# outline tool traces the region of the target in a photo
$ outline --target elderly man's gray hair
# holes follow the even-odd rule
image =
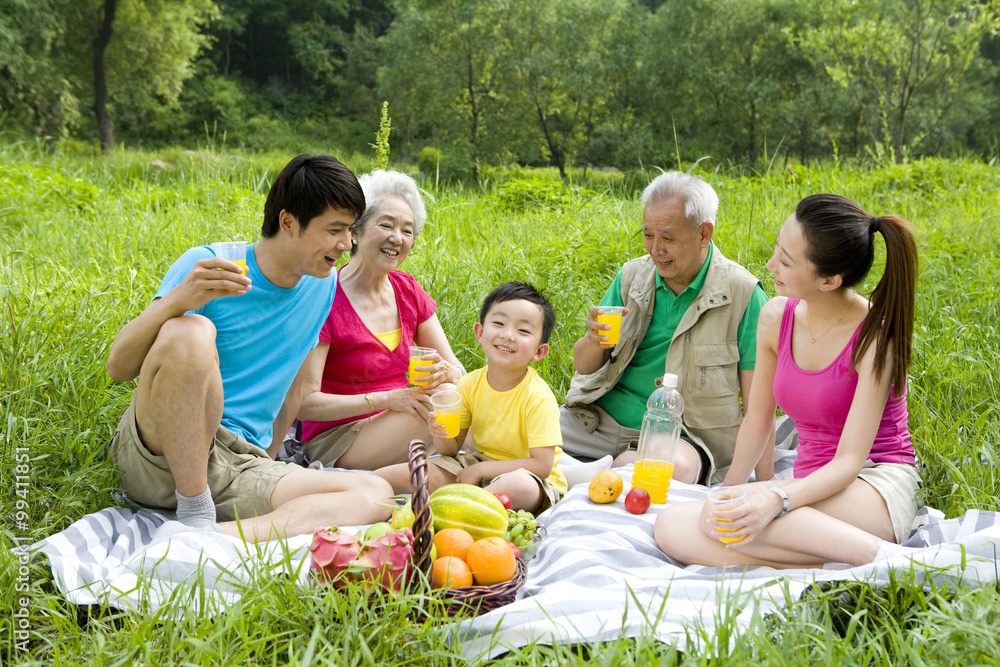
[[[380,205],[385,198],[394,196],[403,198],[412,210],[414,221],[413,235],[415,239],[421,231],[426,220],[425,208],[418,188],[413,178],[401,172],[377,169],[369,173],[361,175],[358,179],[365,196],[366,207],[364,213],[355,223],[355,232],[358,239],[363,235],[365,226],[370,219],[375,216]]]
[[[673,199],[679,199],[684,202],[686,218],[696,227],[704,222],[715,222],[719,201],[718,197],[711,185],[702,179],[682,172],[673,171],[664,173],[654,179],[643,191],[641,201],[643,209],[650,203],[656,203]]]

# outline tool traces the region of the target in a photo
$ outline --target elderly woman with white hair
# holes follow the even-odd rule
[[[412,178],[399,172],[376,170],[359,178],[366,200],[366,209],[355,225],[350,261],[338,271],[338,287],[330,314],[305,365],[299,417],[302,422],[302,450],[309,461],[342,468],[371,470],[406,460],[408,441],[420,437],[427,438],[431,395],[440,389],[451,388],[465,372],[452,350],[436,314],[437,304],[412,276],[398,269],[407,257],[427,218],[418,188]],[[415,345],[437,351],[427,356],[435,362],[420,369],[431,373],[425,387],[407,387],[409,347]]]

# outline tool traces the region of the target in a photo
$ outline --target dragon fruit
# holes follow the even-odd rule
[[[358,557],[362,550],[362,544],[358,536],[342,533],[335,527],[324,528],[320,527],[315,530],[310,550],[311,559],[310,568],[322,583],[332,583],[339,586],[344,584],[360,571],[355,565]]]
[[[367,541],[363,544],[361,554],[356,561],[357,566],[364,568],[363,577],[381,585],[384,589],[398,594],[402,589],[414,567],[413,561],[414,551],[414,538],[410,528],[401,528]]]

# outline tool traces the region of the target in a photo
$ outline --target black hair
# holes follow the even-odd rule
[[[527,283],[516,281],[510,281],[499,286],[489,293],[485,299],[480,312],[480,324],[484,324],[487,315],[492,307],[496,304],[514,300],[524,300],[539,306],[542,313],[542,333],[540,343],[548,343],[556,321],[556,315],[553,307],[543,294],[532,285]]]
[[[303,154],[294,158],[284,167],[270,188],[264,207],[264,218],[262,226],[262,238],[271,238],[279,232],[279,214],[283,209],[294,216],[300,225],[300,232],[305,230],[311,220],[321,215],[331,208],[352,211],[356,219],[362,215],[365,209],[365,196],[355,175],[337,159],[327,155],[313,155]]]
[[[802,226],[807,245],[807,256],[821,278],[840,275],[845,289],[860,283],[870,270],[874,259],[874,234],[881,231],[886,243],[886,263],[884,273],[871,295],[871,307],[864,320],[852,357],[852,364],[856,367],[870,345],[874,343],[876,351],[874,369],[877,375],[881,374],[890,352],[894,355],[895,365],[893,378],[897,394],[902,391],[911,359],[911,353],[918,260],[916,244],[909,222],[895,215],[870,215],[853,200],[834,194],[815,194],[802,199],[797,206],[794,216]]]

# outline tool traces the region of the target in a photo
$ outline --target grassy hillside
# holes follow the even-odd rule
[[[0,609],[17,609],[17,565],[7,548],[49,536],[87,513],[112,505],[116,479],[104,450],[133,385],[112,383],[103,367],[115,333],[148,303],[169,263],[189,246],[234,238],[257,239],[266,188],[290,155],[118,154],[112,158],[42,157],[29,145],[0,146],[0,535]],[[978,163],[929,160],[879,169],[837,165],[752,176],[706,173],[722,200],[715,240],[726,255],[743,263],[774,293],[765,268],[777,229],[805,194],[828,190],[855,198],[873,213],[897,213],[914,222],[922,262],[909,403],[915,447],[925,467],[923,501],[955,516],[971,508],[1000,510],[1000,287],[1000,169]],[[440,319],[460,359],[470,370],[483,364],[471,331],[483,297],[497,283],[511,279],[529,279],[550,296],[559,314],[550,354],[537,368],[561,398],[570,383],[572,345],[582,333],[586,307],[598,301],[623,261],[642,254],[637,196],[614,181],[585,181],[571,187],[527,173],[497,172],[479,188],[447,189],[426,181],[429,220],[405,266],[438,302]],[[220,617],[173,620],[98,610],[80,627],[76,610],[54,593],[47,568],[31,568],[32,636],[29,654],[14,649],[12,613],[0,618],[0,658],[97,664],[184,661],[225,664],[300,661],[310,650],[336,664],[416,662],[447,665],[460,660],[427,628],[405,624],[406,601],[372,609],[359,597],[302,596],[286,582],[262,573],[259,592]],[[583,651],[545,647],[506,656],[509,664],[680,660],[697,662],[732,653],[731,661],[775,664],[829,661],[949,663],[962,646],[994,665],[1000,652],[995,635],[980,631],[998,623],[997,591],[923,591],[901,580],[886,593],[845,586],[807,604],[789,602],[789,620],[759,619],[759,633],[738,639],[731,649],[721,637],[701,654],[679,655],[646,640],[594,645]],[[358,172],[371,168],[367,158],[346,158]],[[862,625],[836,633],[854,614]],[[168,161],[167,170],[149,166],[156,158]],[[844,607],[842,593],[855,601]]]

